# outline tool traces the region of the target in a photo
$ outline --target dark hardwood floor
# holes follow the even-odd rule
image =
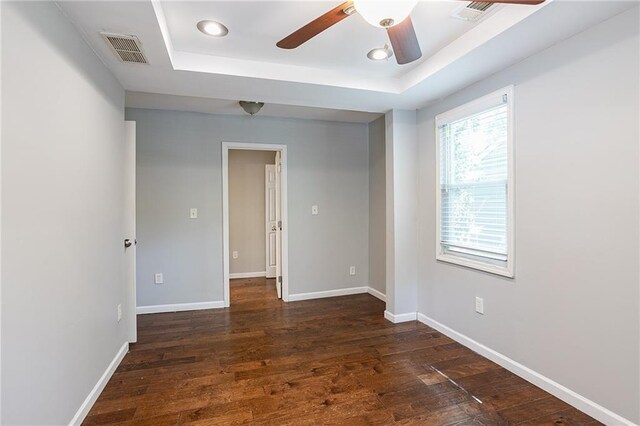
[[[287,303],[277,300],[273,281],[262,279],[233,280],[231,287],[231,308],[225,309],[143,315],[138,316],[138,343],[133,345],[85,420],[84,424],[174,425],[191,423],[211,425],[262,424],[289,425],[345,424],[350,426],[399,424],[432,425],[490,425],[513,424],[536,425],[568,425],[596,423],[592,418],[421,323],[413,322],[394,325],[383,318],[384,304],[368,294]]]

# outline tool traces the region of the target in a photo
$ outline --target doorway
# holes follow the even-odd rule
[[[225,307],[229,307],[231,301],[230,282],[231,278],[246,278],[250,275],[256,276],[273,277],[278,297],[288,302],[288,240],[287,217],[287,166],[286,145],[281,145],[223,142],[222,147],[223,179],[223,292]],[[243,211],[235,211],[234,216],[230,218],[231,202],[237,198],[235,181],[231,186],[230,161],[234,164],[239,157],[265,157],[264,151],[273,153],[273,160],[262,164],[257,171],[264,179],[258,189],[264,196],[263,208],[255,207],[256,213],[262,216],[258,224],[260,229],[252,234],[253,239],[258,238],[262,255],[260,264],[255,256],[255,244],[244,254],[237,250],[238,242],[235,234],[231,236],[231,228],[245,232],[244,228],[238,228],[237,223],[238,215],[243,215]],[[239,263],[252,270],[258,270],[261,272],[240,272]],[[247,151],[252,151],[260,155],[252,156]],[[243,197],[251,196],[246,193]]]

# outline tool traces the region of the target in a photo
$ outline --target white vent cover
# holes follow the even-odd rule
[[[494,3],[488,2],[477,1],[473,1],[465,6],[457,8],[451,16],[451,17],[471,22],[476,22],[485,15],[490,9],[493,10]]]
[[[116,55],[122,62],[133,63],[148,64],[148,60],[144,54],[140,40],[136,36],[108,33],[101,33],[101,34],[105,41],[111,48]]]

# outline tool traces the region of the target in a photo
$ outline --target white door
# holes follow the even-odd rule
[[[125,269],[125,278],[127,299],[125,306],[126,311],[124,317],[128,324],[128,330],[129,342],[137,342],[136,294],[136,181],[136,123],[133,121],[125,121],[125,154],[124,171],[125,177],[124,181],[125,185],[125,233],[124,237]]]
[[[265,165],[265,206],[266,254],[266,278],[272,278],[276,277],[276,241],[277,221],[276,212],[277,208],[276,203],[276,165]]]
[[[278,298],[282,298],[282,232],[281,201],[281,152],[277,150],[276,155],[275,166],[276,174],[276,218],[277,222],[276,231],[276,286]]]

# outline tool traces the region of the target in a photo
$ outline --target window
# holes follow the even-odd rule
[[[512,117],[513,87],[508,87],[436,117],[437,156],[439,163],[437,178],[437,236],[436,259],[445,261],[513,278],[513,121]]]

